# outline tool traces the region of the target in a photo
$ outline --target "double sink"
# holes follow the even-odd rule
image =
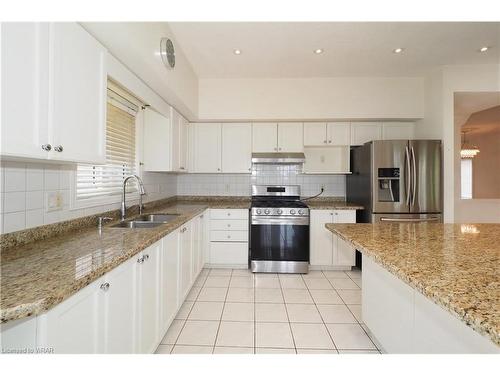
[[[181,214],[170,214],[157,213],[153,214],[148,214],[142,215],[132,220],[121,221],[120,223],[110,226],[113,228],[126,228],[130,229],[149,228],[153,228],[164,224],[176,219]]]

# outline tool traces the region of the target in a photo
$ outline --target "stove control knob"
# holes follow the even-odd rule
[[[260,215],[262,211],[260,210],[262,209],[257,209],[256,212],[259,216]]]
[[[299,215],[302,215],[304,213],[302,209],[299,209],[298,212]]]
[[[264,213],[267,215],[271,212],[270,211],[269,209],[265,209]]]
[[[282,209],[278,209],[277,212],[280,216],[283,212],[283,210]]]
[[[291,209],[290,212],[291,215],[295,215],[295,213],[296,213],[294,209]]]

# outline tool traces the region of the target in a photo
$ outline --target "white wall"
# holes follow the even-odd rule
[[[283,79],[199,79],[199,110],[198,117],[203,120],[302,120],[313,119],[317,120],[328,119],[415,119],[422,118],[424,114],[424,78],[388,77],[384,78],[370,77],[338,77],[332,78]]]
[[[81,25],[105,46],[111,54],[132,71],[162,98],[190,120],[196,119],[198,108],[198,79],[181,48],[175,41],[167,23],[163,22],[85,22]],[[176,51],[176,66],[172,71],[164,66],[159,53],[161,37],[168,37],[174,40]]]
[[[460,158],[459,153],[461,142],[459,129],[455,123],[454,112],[454,92],[463,92],[500,91],[500,65],[465,65],[463,66],[446,66],[430,74],[425,80],[426,88],[426,100],[425,117],[417,126],[416,135],[421,138],[441,138],[443,142],[444,196],[444,222],[500,222],[500,199],[482,199],[460,200]]]

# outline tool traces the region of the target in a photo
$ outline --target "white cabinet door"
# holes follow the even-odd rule
[[[335,235],[333,244],[334,246],[333,257],[334,261],[334,265],[345,266],[351,267],[355,265],[355,249],[349,244],[345,241],[339,237]]]
[[[208,229],[209,231],[208,211],[206,211],[199,217],[200,223],[200,249],[199,260],[198,258],[199,264],[198,268],[200,272],[205,265],[208,251],[209,241],[209,234]]]
[[[163,335],[174,318],[180,304],[179,299],[178,283],[179,281],[179,230],[175,230],[162,239],[163,243],[161,262],[161,276],[160,299],[161,306],[160,331]]]
[[[233,266],[237,266],[237,267],[248,264],[248,242],[210,242],[210,264],[214,265]]]
[[[55,152],[51,152],[49,157],[53,159],[77,162],[97,164],[106,162],[105,146],[106,140],[106,92],[107,88],[106,49],[77,23],[53,23],[50,27],[50,40],[53,53],[50,73],[52,77],[53,89],[52,103],[49,104],[49,126],[51,137],[51,143]],[[59,146],[61,151],[56,151]]]
[[[222,126],[222,173],[251,173],[252,135],[252,126],[248,123],[224,123]]]
[[[303,123],[278,123],[278,152],[303,152],[303,148],[304,144],[303,139]]]
[[[352,122],[351,125],[351,145],[362,145],[367,142],[374,140],[382,140],[382,126],[380,123],[372,122],[362,122],[356,123]]]
[[[331,232],[325,228],[325,224],[333,222],[332,210],[310,210],[310,264],[316,266],[325,266],[333,264],[333,245],[332,247],[333,236]]]
[[[48,72],[49,52],[48,48],[49,28],[48,23],[10,23],[2,22],[1,27],[1,132],[1,154],[8,156],[47,159],[49,152],[42,150],[42,144],[48,144],[48,112],[49,78]]]
[[[180,150],[181,144],[180,146],[181,128],[181,115],[171,106],[171,119],[172,125],[170,146],[170,156],[171,158],[170,171],[178,171],[180,167]]]
[[[171,124],[171,119],[147,107],[144,111],[144,126],[143,155],[144,171],[171,171],[173,160],[168,145],[175,144],[171,139],[173,124]]]
[[[387,140],[405,140],[414,139],[414,123],[410,122],[391,122],[389,123],[384,123],[382,130],[383,134],[382,135],[382,139]]]
[[[126,354],[135,353],[137,350],[136,345],[137,329],[136,318],[136,277],[136,259],[133,257],[108,273],[104,277],[104,281],[101,285],[99,306],[101,311],[100,316],[104,326],[101,330],[103,348],[98,352],[113,354],[119,353]]]
[[[191,222],[187,222],[189,223],[184,224],[180,230],[180,259],[179,290],[179,294],[180,302],[184,300],[191,286],[192,276],[192,237]]]
[[[200,254],[200,240],[199,236],[200,232],[200,220],[198,216],[190,221],[191,225],[192,235],[191,234],[192,242],[192,250],[191,255],[192,253],[191,270],[191,276],[190,280],[193,281],[197,277],[198,273],[199,260],[198,258]]]
[[[188,172],[188,154],[189,156],[188,134],[189,122],[185,118],[181,116],[179,123],[179,135],[180,133],[179,140],[179,172]]]
[[[160,283],[159,272],[159,259],[161,248],[161,240],[154,244],[143,251],[141,256],[142,262],[136,264],[139,272],[138,299],[138,311],[139,341],[139,353],[153,353],[159,340],[159,313],[160,309],[159,302],[159,287]]]
[[[193,150],[192,154],[194,159],[193,162],[194,173],[221,173],[221,123],[192,123],[193,131]]]
[[[66,353],[79,354],[97,353],[100,346],[99,340],[102,337],[99,332],[102,327],[102,318],[99,314],[98,302],[101,291],[100,286],[103,282],[102,278],[95,281],[49,311],[40,317],[40,331],[39,340],[41,346],[54,348],[54,354],[62,354]]]
[[[350,123],[346,122],[335,122],[327,124],[327,141],[328,145],[339,146],[346,146],[350,145],[350,138],[351,128]]]
[[[276,123],[252,123],[252,152],[278,152],[278,132]]]
[[[325,146],[327,143],[327,129],[325,123],[311,122],[307,123],[307,121],[304,125],[304,146]]]

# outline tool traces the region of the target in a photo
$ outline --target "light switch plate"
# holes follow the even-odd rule
[[[51,191],[53,192],[47,192],[46,197],[46,208],[47,212],[62,210],[63,206],[63,197],[61,192],[55,191]]]

